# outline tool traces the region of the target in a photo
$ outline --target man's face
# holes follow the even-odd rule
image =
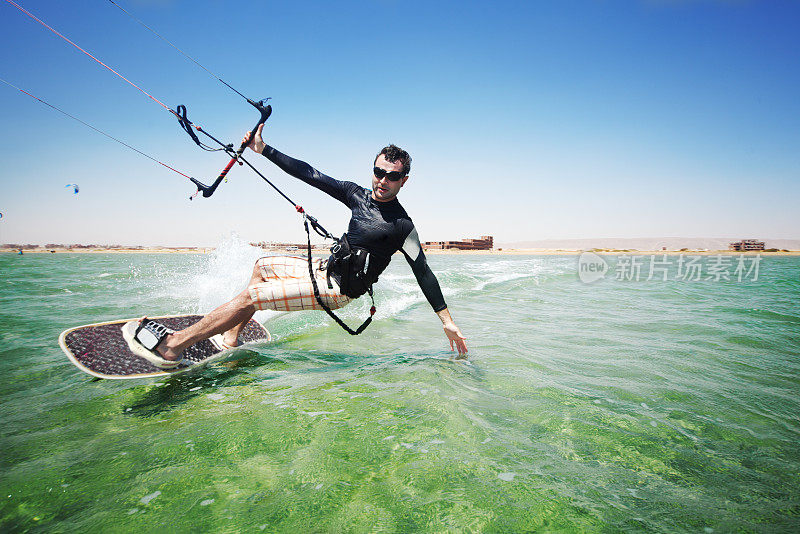
[[[393,200],[407,180],[409,176],[405,176],[397,181],[391,181],[386,177],[379,179],[373,173],[372,184],[373,189],[372,198],[377,201],[382,202],[387,202]],[[388,162],[382,153],[375,162],[375,166],[388,172],[395,171],[402,172],[403,166],[401,162]]]

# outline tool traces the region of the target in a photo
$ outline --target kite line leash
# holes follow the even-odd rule
[[[212,136],[198,125],[192,123],[186,118],[185,106],[179,106],[177,111],[170,108],[164,103],[80,46],[21,6],[13,0],[5,0],[10,4],[29,17],[80,51],[118,77],[123,80],[169,112],[178,120],[182,127],[200,147],[206,150],[217,150],[202,144],[192,130],[192,128],[202,133],[220,145],[232,158],[211,186],[206,186],[194,178],[188,177],[199,189],[191,198],[202,191],[203,197],[210,197],[231,169],[234,163],[241,159],[241,155],[247,146],[244,142],[235,153],[230,145],[226,145]],[[261,112],[261,119],[251,132],[253,136],[259,125],[265,121],[271,113],[271,106],[264,106],[264,100],[256,102],[244,97],[247,101]],[[183,107],[183,114],[179,113]]]
[[[111,72],[144,94],[149,98],[174,115],[177,113],[152,95],[112,68],[78,45],[15,2],[12,0],[5,0],[10,4],[67,42],[85,54]]]
[[[29,96],[43,104],[82,124],[112,140],[130,149],[168,169],[190,180],[194,180],[192,177],[157,159],[96,127],[80,119],[36,96],[29,92],[24,90],[5,80],[0,77],[0,81],[21,92]]]
[[[168,44],[186,58],[194,63],[203,70],[226,86],[238,95],[245,99],[249,103],[253,104],[253,101],[240,92],[211,71],[194,58],[185,52],[180,48],[167,39],[155,30],[126,10],[113,0],[107,0],[112,4],[118,8],[133,20],[154,34],[163,41]]]

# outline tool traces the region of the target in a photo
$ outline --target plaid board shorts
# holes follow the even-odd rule
[[[257,310],[293,311],[322,309],[315,297],[312,283],[309,274],[307,258],[288,256],[270,256],[260,258],[256,263],[260,270],[265,281],[248,287],[251,298]],[[312,259],[314,273],[322,300],[331,309],[337,309],[350,302],[351,298],[340,293],[340,289],[335,279],[331,278],[332,289],[328,288],[327,271],[321,268],[322,259]]]

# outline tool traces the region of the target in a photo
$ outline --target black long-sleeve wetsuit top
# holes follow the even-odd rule
[[[367,250],[373,258],[370,263],[377,263],[376,276],[387,267],[393,254],[399,250],[409,263],[423,293],[435,312],[441,311],[447,307],[437,280],[427,263],[417,232],[411,219],[396,198],[388,202],[379,202],[373,199],[370,190],[348,181],[339,181],[318,171],[305,162],[290,157],[267,145],[261,153],[285,172],[324,192],[345,204],[352,212],[347,233],[350,244]]]

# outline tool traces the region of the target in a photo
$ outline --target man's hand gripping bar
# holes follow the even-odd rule
[[[197,187],[199,192],[201,192],[203,197],[207,198],[212,195],[230,170],[242,154],[248,145],[248,142],[242,142],[239,148],[223,170],[221,172],[212,185],[208,186],[193,178],[190,179]],[[260,125],[265,123],[272,113],[272,109],[270,105],[264,106],[265,100],[255,102],[248,99],[248,102],[261,112],[261,117],[259,121],[253,128],[248,139],[252,139]]]

